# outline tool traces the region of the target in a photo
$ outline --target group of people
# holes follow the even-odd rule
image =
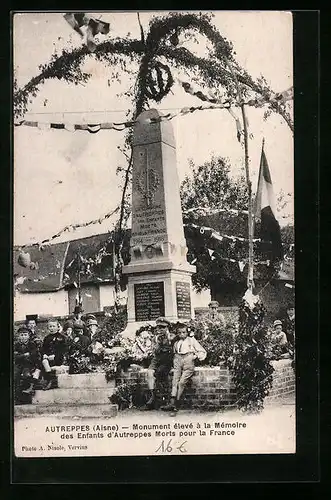
[[[15,396],[16,402],[27,402],[37,388],[48,390],[57,387],[57,367],[68,365],[70,374],[84,373],[88,363],[96,365],[112,349],[107,349],[99,336],[98,323],[94,314],[88,314],[83,318],[82,306],[76,306],[73,320],[66,321],[62,326],[58,320],[51,318],[47,324],[47,334],[42,341],[36,331],[36,318],[28,316],[24,325],[19,327],[14,345],[14,364]],[[148,369],[146,403],[141,409],[145,410],[160,409],[175,414],[180,406],[184,390],[194,373],[196,360],[203,361],[208,353],[190,330],[187,322],[178,321],[174,326],[164,317],[156,319],[156,326],[153,334],[143,329],[138,331],[131,348],[129,363],[136,364]],[[289,304],[285,316],[273,322],[272,335],[280,357],[294,357],[295,341],[295,314],[293,305]],[[219,312],[219,304],[215,301],[211,301],[209,309],[210,319],[225,322],[224,317]],[[170,388],[169,384],[170,371],[174,371]],[[162,406],[165,395],[169,403]]]
[[[67,320],[62,327],[57,319],[49,319],[47,325],[48,334],[41,341],[36,332],[36,319],[28,319],[25,324],[19,327],[14,345],[14,364],[15,396],[16,402],[29,402],[37,387],[44,390],[57,388],[57,368],[65,365],[69,366],[69,373],[82,373],[80,365],[86,358],[90,362],[97,361],[99,355],[107,350],[98,338],[98,324],[94,315],[89,314],[82,319],[82,310],[76,307],[74,320]],[[155,333],[152,337],[147,331],[139,332],[132,346],[132,358],[142,366],[148,369],[146,403],[141,409],[150,410],[157,408],[174,412],[178,410],[183,391],[194,372],[195,359],[203,360],[206,356],[206,351],[194,337],[189,334],[188,324],[179,321],[173,329],[167,318],[158,318],[155,323]],[[168,388],[170,370],[173,370],[170,404],[161,406],[165,392],[169,394]]]
[[[14,345],[14,377],[16,402],[27,402],[37,387],[47,390],[57,387],[57,376],[55,368],[65,365],[69,365],[69,373],[76,373],[78,369],[77,365],[84,356],[93,358],[98,324],[95,316],[91,314],[85,317],[85,321],[81,320],[83,309],[79,306],[75,308],[74,319],[66,321],[62,327],[58,320],[51,318],[47,324],[47,334],[42,341],[36,331],[36,319],[28,317],[24,325],[18,328]]]

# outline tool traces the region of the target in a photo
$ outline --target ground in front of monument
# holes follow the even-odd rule
[[[17,456],[51,456],[81,455],[88,456],[109,456],[173,454],[203,454],[205,449],[206,454],[218,454],[295,453],[295,443],[295,404],[267,405],[260,414],[246,414],[238,410],[215,411],[202,413],[192,410],[182,410],[174,417],[164,412],[158,411],[141,412],[135,409],[124,410],[118,413],[116,417],[95,419],[76,417],[70,419],[55,415],[49,416],[15,417],[15,437],[25,435],[24,445],[20,438],[20,449],[14,449]],[[72,432],[61,432],[67,425],[74,429],[74,439],[66,437]],[[43,449],[40,453],[36,445],[39,440]],[[136,438],[131,437],[134,433],[139,434]],[[34,447],[35,451],[29,451],[29,447]],[[59,432],[54,428],[59,425]],[[88,430],[93,434],[88,437]],[[22,452],[22,446],[27,449]]]

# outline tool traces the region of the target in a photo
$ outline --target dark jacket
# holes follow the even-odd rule
[[[287,339],[287,341],[290,347],[294,347],[295,345],[295,319],[291,320],[287,314],[285,317],[281,318],[283,330],[285,332]]]
[[[67,341],[66,337],[61,333],[56,333],[54,334],[48,334],[44,339],[42,349],[41,348],[42,355],[46,354],[47,355],[55,355],[54,364],[59,365],[63,364],[65,354],[68,348]]]
[[[90,343],[90,341],[88,337],[84,335],[79,334],[75,334],[71,340],[70,338],[68,349],[68,353],[69,357],[74,356],[80,354],[87,354]]]
[[[30,341],[35,343],[40,351],[43,343],[43,339],[41,338],[36,330],[29,329],[30,333],[29,341],[30,339]]]
[[[174,344],[176,337],[170,341],[166,335],[158,335],[156,339],[156,345],[152,359],[150,367],[151,369],[155,369],[161,365],[166,366],[172,367],[173,357],[174,356],[173,349]]]
[[[14,361],[15,365],[31,369],[38,368],[40,365],[41,357],[40,352],[37,345],[34,342],[30,341],[26,344],[23,344],[19,342],[15,342],[14,347]],[[29,356],[24,355],[29,353]]]

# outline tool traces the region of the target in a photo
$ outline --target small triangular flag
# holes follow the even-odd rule
[[[213,254],[214,254],[214,250],[212,250],[208,248],[208,252],[211,258],[212,258]]]
[[[243,270],[245,266],[245,262],[241,261],[238,261],[238,265],[239,265],[240,272],[243,272]]]

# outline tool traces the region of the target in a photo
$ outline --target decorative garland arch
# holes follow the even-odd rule
[[[145,35],[138,16],[141,34],[141,39],[130,40],[117,38],[98,44],[95,51],[91,54],[85,45],[73,50],[63,49],[61,56],[53,55],[50,62],[40,66],[41,73],[34,77],[20,90],[14,81],[14,114],[18,117],[26,112],[29,99],[36,96],[40,85],[49,79],[54,78],[76,84],[89,81],[90,75],[81,71],[81,66],[87,56],[93,56],[97,60],[112,66],[120,64],[123,71],[130,72],[126,67],[127,60],[136,61],[139,65],[134,91],[134,109],[132,113],[133,121],[146,108],[149,99],[159,103],[170,91],[174,83],[174,79],[169,64],[176,68],[180,68],[190,72],[191,77],[210,89],[214,90],[220,87],[225,90],[229,101],[241,105],[244,125],[245,160],[248,165],[247,130],[243,101],[250,91],[265,99],[264,104],[254,103],[256,107],[267,106],[267,113],[275,112],[281,115],[293,132],[293,122],[284,104],[267,98],[273,93],[264,80],[255,82],[245,70],[239,66],[235,60],[232,43],[222,36],[212,24],[210,14],[194,14],[171,13],[166,16],[156,17],[150,21],[147,36]],[[198,57],[184,47],[178,47],[179,35],[192,39],[194,32],[204,36],[211,42],[213,49],[209,54],[209,58]],[[120,255],[122,228],[127,202],[126,194],[130,179],[130,174],[132,163],[132,150],[125,173],[121,205],[118,227],[119,241],[116,247],[116,254]],[[131,135],[130,131],[125,141],[129,147]],[[247,180],[249,193],[251,188],[247,167]]]
[[[53,55],[50,62],[40,66],[41,72],[20,89],[14,84],[14,112],[18,117],[26,111],[29,98],[37,96],[38,87],[48,79],[55,78],[76,84],[88,81],[90,75],[81,71],[80,67],[87,56],[94,56],[97,60],[105,62],[111,66],[121,64],[123,71],[127,71],[124,65],[127,59],[140,61],[136,85],[136,109],[133,117],[137,116],[145,107],[149,98],[159,102],[169,93],[174,82],[169,66],[161,63],[160,58],[164,58],[168,63],[172,63],[174,67],[179,67],[191,71],[196,78],[200,78],[203,84],[210,88],[220,86],[224,88],[232,99],[237,98],[236,91],[236,79],[243,87],[242,92],[252,91],[259,95],[268,98],[272,91],[267,85],[253,80],[247,72],[236,63],[232,44],[223,37],[210,22],[211,16],[207,14],[187,14],[171,13],[163,18],[155,18],[150,21],[148,34],[145,38],[141,27],[141,40],[128,40],[119,38],[98,44],[92,55],[85,45],[73,50],[63,49],[61,56]],[[206,37],[213,44],[214,52],[210,54],[210,58],[202,58],[195,55],[184,47],[177,47],[178,36],[182,34],[187,37],[192,36],[191,30],[195,31]],[[165,86],[161,89],[159,94],[151,92],[150,85],[153,80],[151,72],[156,69],[162,69],[166,71],[168,79]],[[269,110],[280,114],[293,131],[293,124],[291,118],[284,105],[272,101],[266,104]]]

